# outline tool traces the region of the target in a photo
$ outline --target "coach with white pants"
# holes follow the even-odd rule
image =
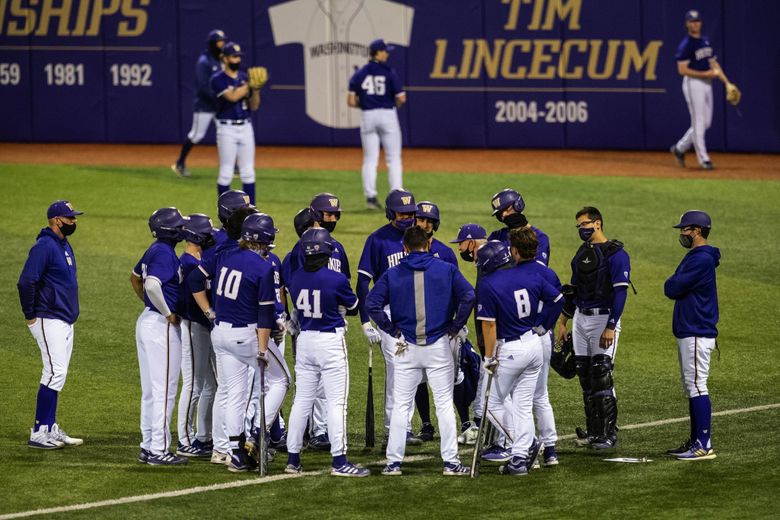
[[[720,250],[706,243],[711,227],[711,220],[707,212],[692,210],[683,214],[678,224],[673,227],[680,230],[679,241],[683,248],[690,249],[672,276],[665,281],[664,292],[668,298],[675,300],[672,328],[678,344],[680,366],[684,392],[688,398],[691,425],[690,438],[680,447],[666,452],[682,460],[704,460],[716,458],[711,442],[711,406],[707,384],[711,354],[716,342],[719,313],[715,271],[719,264]]]
[[[65,383],[73,345],[74,324],[79,315],[78,289],[75,258],[67,237],[75,232],[77,217],[84,212],[76,211],[68,201],[58,200],[51,204],[47,210],[48,226],[41,230],[34,245],[31,249],[17,285],[22,309],[29,329],[41,350],[43,369],[37,399],[35,423],[28,444],[30,448],[53,449],[83,444],[82,439],[69,437],[56,423],[56,412],[58,396]]]
[[[430,252],[430,235],[416,226],[406,230],[403,237],[404,249],[408,254],[398,265],[386,271],[377,282],[369,294],[366,306],[371,317],[386,334],[396,338],[394,402],[390,423],[390,432],[386,454],[388,462],[382,473],[386,475],[401,475],[401,463],[405,453],[407,421],[411,413],[417,387],[425,375],[433,393],[441,439],[441,455],[444,462],[443,474],[447,476],[469,475],[469,469],[459,462],[457,447],[457,431],[453,403],[453,391],[455,368],[449,339],[454,338],[465,324],[474,306],[475,296],[474,290],[455,266],[433,256]],[[389,305],[391,319],[384,310],[385,305]]]

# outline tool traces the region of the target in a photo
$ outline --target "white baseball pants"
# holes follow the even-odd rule
[[[401,131],[396,110],[392,109],[385,109],[363,110],[361,118],[361,138],[363,153],[362,175],[364,194],[368,198],[377,196],[376,182],[380,148],[380,143],[384,150],[388,173],[389,191],[396,189],[402,189],[402,169],[401,154],[402,146]]]
[[[452,355],[447,335],[428,346],[420,346],[410,343],[404,352],[395,357],[395,380],[393,388],[393,407],[386,455],[388,463],[402,462],[405,453],[408,422],[414,407],[414,398],[419,384],[425,376],[432,392],[441,439],[440,451],[443,462],[459,463],[457,439],[458,433],[453,402],[453,392],[454,370]]]
[[[255,171],[254,167],[255,151],[254,133],[251,121],[238,125],[217,122],[217,141],[219,160],[219,173],[217,183],[223,186],[230,186],[237,163],[242,183],[246,184],[255,183]]]
[[[74,330],[73,324],[57,319],[38,317],[32,325],[27,326],[36,341],[41,352],[43,366],[40,384],[58,392],[62,390],[66,379],[73,346]]]
[[[288,367],[281,351],[273,340],[269,340],[268,346],[269,352],[269,364],[265,369],[263,394],[265,398],[265,417],[266,429],[270,430],[271,426],[279,412],[290,385],[291,377]],[[260,427],[262,419],[260,413],[261,382],[260,371],[250,372],[247,389],[249,398],[245,418],[245,433],[250,436],[252,427]]]
[[[331,446],[331,454],[335,457],[347,453],[347,430],[346,425],[349,388],[349,372],[346,341],[343,328],[337,328],[335,333],[314,331],[302,331],[297,338],[297,349],[295,365],[296,390],[288,425],[287,449],[291,453],[301,453],[304,433],[320,381],[323,381],[328,409],[327,428]]]
[[[707,152],[705,140],[705,134],[711,125],[713,113],[713,101],[712,80],[693,78],[687,76],[683,78],[682,88],[689,110],[691,121],[691,126],[676,145],[677,149],[683,153],[687,151],[693,146],[696,152],[699,163],[709,162],[710,158]]]
[[[395,406],[395,399],[394,388],[396,376],[395,363],[397,346],[398,340],[383,331],[379,330],[381,338],[381,347],[382,353],[385,363],[385,379],[384,406],[385,410],[384,419],[384,426],[386,430],[390,430],[391,417]],[[414,402],[409,413],[409,417],[407,421],[407,431],[411,431],[411,420],[414,413]]]
[[[318,436],[327,433],[327,420],[328,408],[324,385],[323,381],[321,380],[316,393],[311,416],[311,436]]]
[[[179,443],[188,447],[196,438],[201,442],[212,441],[212,413],[217,384],[215,369],[216,360],[213,351],[209,329],[198,323],[188,320],[182,320],[181,326],[182,338],[181,389],[178,405],[178,435]]]
[[[181,331],[179,326],[170,324],[161,314],[146,307],[138,319],[136,325],[136,339],[141,381],[141,419],[140,424],[142,436],[141,448],[145,449],[156,455],[161,455],[168,451],[171,441],[170,424],[175,403],[181,362]]]
[[[712,352],[715,347],[715,338],[693,337],[677,338],[680,365],[683,388],[686,397],[691,398],[699,396],[708,395],[707,383]]]
[[[548,393],[548,379],[552,349],[552,334],[548,333],[540,337],[543,355],[542,360],[542,366],[538,377],[533,400],[533,408],[540,441],[544,447],[551,446],[555,446],[557,439],[557,434],[554,415]]]
[[[195,144],[199,143],[204,137],[208,130],[209,126],[214,119],[216,113],[210,112],[193,112],[193,121],[192,126],[187,136],[188,140]]]
[[[600,338],[606,327],[609,316],[605,314],[592,316],[582,314],[578,308],[573,317],[572,334],[574,352],[576,356],[585,356],[592,357],[599,354],[603,354],[607,355],[614,360],[620,334],[621,324],[619,319],[615,330],[615,335],[613,343],[609,348],[603,350],[600,346]]]
[[[534,437],[534,424],[532,411],[537,380],[543,364],[542,344],[540,338],[530,330],[518,340],[500,344],[497,357],[499,363],[494,375],[488,405],[488,417],[499,430],[506,431],[512,440],[511,452],[513,457],[526,458]],[[499,419],[504,413],[508,396],[511,396],[511,424],[502,424]]]

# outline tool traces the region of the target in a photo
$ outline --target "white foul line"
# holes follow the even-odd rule
[[[282,474],[264,477],[183,489],[179,490],[140,495],[87,503],[26,511],[0,515],[0,520],[7,520],[41,515],[83,510],[148,501],[165,498],[171,498],[227,489],[256,485],[308,476],[312,476],[325,474],[329,470],[323,470],[294,474]],[[620,426],[620,430],[632,430],[660,426],[689,421],[688,416],[628,425]],[[720,411],[712,414],[714,416],[724,416],[761,411],[780,408],[780,403]],[[405,462],[409,462],[432,459],[434,456],[424,455],[417,455],[404,458]],[[559,436],[559,440],[574,439],[576,435]],[[383,459],[370,464],[381,464]]]

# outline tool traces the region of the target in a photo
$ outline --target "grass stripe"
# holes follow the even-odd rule
[[[92,509],[103,507],[150,501],[159,499],[172,498],[196,494],[263,484],[307,476],[325,475],[329,470],[321,470],[294,474],[282,474],[239,481],[187,488],[179,490],[140,495],[80,504],[33,510],[0,515],[0,520],[9,520],[47,514],[53,514]],[[775,403],[744,408],[725,410],[713,413],[712,416],[724,416],[756,412],[780,408],[780,403]],[[689,421],[688,416],[622,426],[620,430],[635,430]],[[417,455],[404,458],[404,462],[413,462],[434,459],[432,455]],[[576,435],[559,436],[559,440],[565,440],[574,439]],[[368,464],[373,465],[383,464],[384,459]]]

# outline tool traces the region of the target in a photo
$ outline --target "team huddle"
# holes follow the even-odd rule
[[[586,426],[576,429],[578,445],[606,451],[617,446],[618,403],[612,375],[631,274],[630,259],[621,242],[606,238],[602,213],[595,207],[583,207],[574,217],[582,244],[572,258],[570,283],[563,285],[549,266],[550,244],[547,235],[527,221],[523,197],[513,188],[494,194],[490,205],[501,227],[490,235],[478,224],[463,224],[455,240],[462,260],[476,269],[476,289],[464,278],[452,249],[435,238],[441,218],[438,206],[429,200],[417,203],[411,191],[392,190],[384,202],[388,222],[367,237],[359,262],[354,292],[346,250],[332,235],[343,213],[337,195],[321,192],[293,218],[299,240],[281,261],[273,252],[277,228],[272,217],[258,210],[244,191],[228,190],[218,197],[219,230],[205,214],[182,215],[175,207],[162,208],[151,214],[149,225],[154,241],[137,262],[129,279],[144,307],[135,327],[141,386],[141,441],[138,462],[154,466],[186,464],[191,458],[205,458],[234,472],[268,471],[268,464],[279,451],[287,451],[286,473],[301,473],[303,448],[330,449],[334,476],[365,477],[371,472],[347,459],[349,372],[346,316],[358,315],[369,346],[379,345],[385,363],[384,449],[388,460],[381,475],[401,475],[406,446],[434,439],[427,403],[430,387],[436,411],[444,476],[477,475],[480,460],[499,462],[502,475],[526,475],[533,467],[558,465],[556,422],[546,388],[550,365],[565,378],[578,377],[582,390]],[[57,201],[48,209],[49,226],[41,232],[19,279],[20,300],[29,327],[41,350],[43,366],[35,423],[28,446],[52,450],[83,443],[60,430],[55,417],[57,397],[65,382],[78,310],[75,258],[66,237],[75,232],[78,213],[68,201]],[[685,461],[713,459],[707,374],[717,332],[718,311],[715,278],[720,252],[706,242],[712,225],[708,214],[694,209],[681,216],[679,244],[690,250],[663,289],[675,303],[673,331],[678,340],[682,380],[690,404],[691,432],[688,441],[667,453]],[[293,381],[288,361],[294,363],[295,393],[286,423],[280,411]],[[171,424],[180,379],[177,448],[171,452]],[[470,468],[459,461],[458,443],[475,445]],[[466,324],[473,311],[478,355],[472,349]],[[424,428],[416,435],[410,426],[417,407]],[[175,249],[184,240],[184,250],[178,258]]]

